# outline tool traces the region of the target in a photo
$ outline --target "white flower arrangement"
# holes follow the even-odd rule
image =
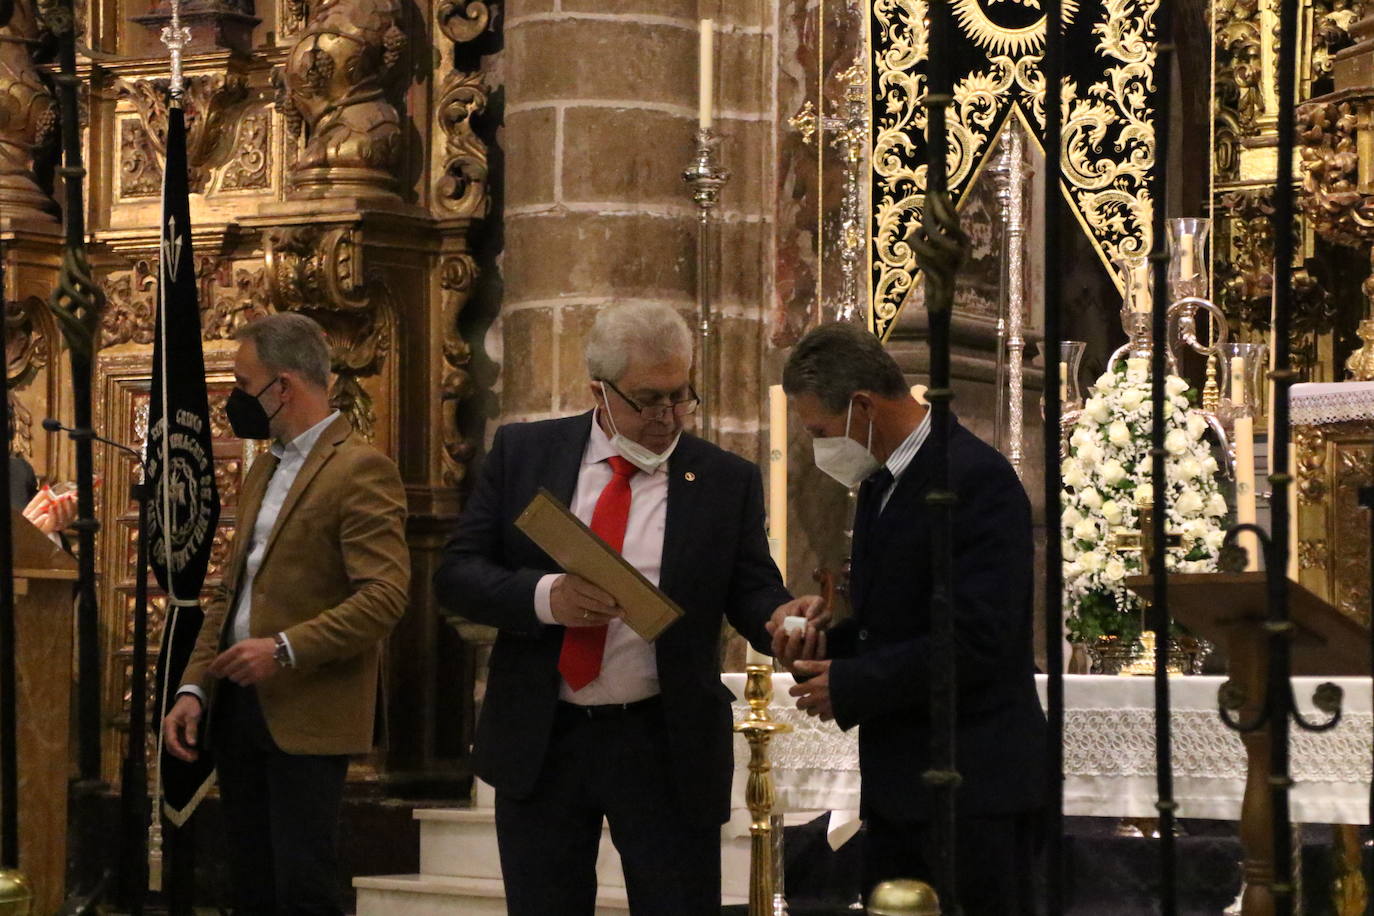
[[[1139,552],[1108,552],[1107,542],[1110,532],[1139,530],[1138,500],[1152,494],[1150,448],[1152,402],[1147,360],[1133,358],[1097,379],[1070,436],[1067,456],[1062,463],[1063,490],[1061,524],[1065,605],[1070,610],[1069,631],[1074,642],[1088,642],[1105,635],[1133,641],[1140,635],[1142,602],[1122,584],[1126,577],[1144,572]],[[1181,546],[1167,550],[1166,569],[1186,573],[1215,571],[1229,509],[1217,480],[1219,465],[1205,436],[1208,421],[1192,406],[1188,382],[1176,376],[1167,376],[1165,387],[1168,409],[1166,420],[1166,529],[1181,534]]]

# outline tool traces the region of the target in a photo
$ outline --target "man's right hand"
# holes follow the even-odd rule
[[[191,693],[183,693],[176,701],[172,709],[165,717],[163,723],[163,734],[166,747],[174,757],[187,762],[193,762],[200,756],[196,748],[202,709],[200,700]]]
[[[623,612],[611,595],[583,578],[570,574],[564,574],[555,581],[549,593],[550,611],[556,622],[566,627],[604,626],[621,617]]]

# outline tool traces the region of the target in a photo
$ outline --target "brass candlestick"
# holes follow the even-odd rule
[[[751,854],[749,916],[773,916],[775,911],[774,828],[771,815],[774,804],[774,788],[768,751],[769,742],[774,735],[790,732],[792,726],[771,720],[768,710],[772,697],[772,667],[768,665],[748,665],[746,671],[745,699],[751,709],[744,719],[734,724],[734,731],[744,735],[750,746],[749,774],[746,787],[746,800],[751,816]]]
[[[1142,573],[1149,573],[1156,548],[1154,541],[1154,506],[1152,496],[1143,494],[1136,501],[1139,524],[1139,529],[1114,529],[1108,533],[1106,548],[1109,552],[1120,553],[1138,552],[1141,557]],[[1158,637],[1154,632],[1142,628],[1140,639],[1142,650],[1131,663],[1121,668],[1119,674],[1125,676],[1137,676],[1152,675],[1155,670],[1155,644]],[[1166,547],[1171,548],[1180,546],[1182,542],[1181,534],[1165,533]]]
[[[716,271],[716,247],[714,241],[714,215],[719,203],[720,190],[730,177],[729,170],[719,165],[719,149],[721,137],[708,127],[699,127],[696,132],[693,162],[683,171],[683,179],[692,189],[692,197],[698,208],[698,234],[696,250],[698,313],[697,333],[699,337],[698,370],[701,400],[698,412],[698,435],[714,442],[716,431],[715,403],[717,371],[712,286]]]

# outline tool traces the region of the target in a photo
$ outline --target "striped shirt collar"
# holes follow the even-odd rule
[[[892,453],[886,461],[885,466],[893,476],[894,482],[899,479],[910,464],[929,435],[931,428],[931,412],[928,408],[925,415],[916,428]]]

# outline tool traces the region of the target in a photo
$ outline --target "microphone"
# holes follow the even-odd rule
[[[75,441],[82,439],[93,439],[129,454],[142,466],[143,462],[143,456],[133,448],[113,440],[100,436],[93,430],[79,430],[65,425],[54,418],[48,417],[43,420],[41,425],[48,433],[65,432]]]

